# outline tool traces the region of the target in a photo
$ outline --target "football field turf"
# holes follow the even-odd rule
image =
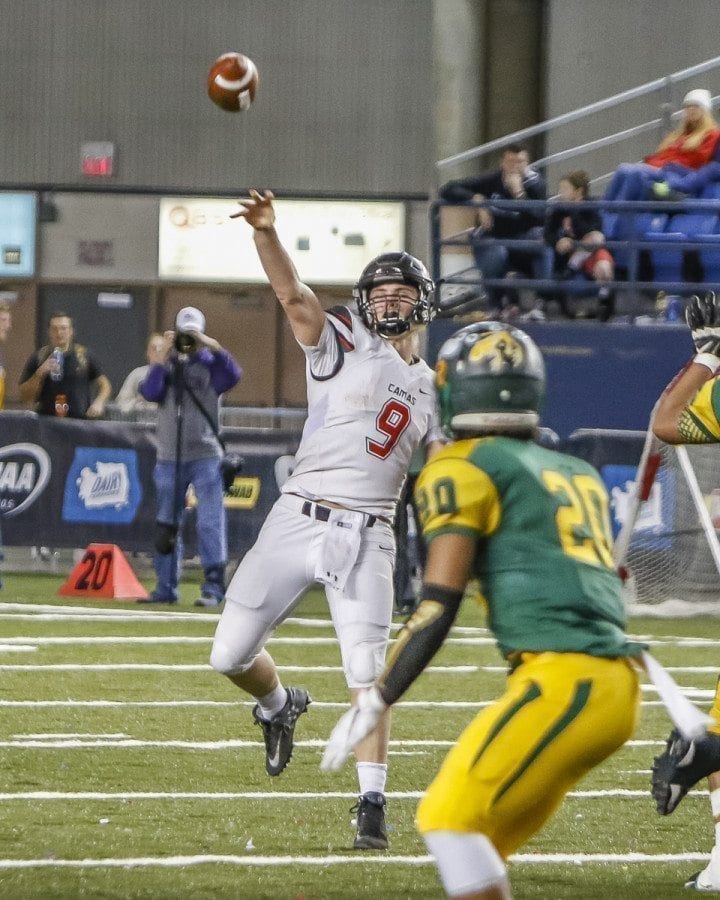
[[[285,683],[307,686],[315,702],[297,726],[294,758],[285,773],[273,780],[265,774],[262,738],[240,693],[207,665],[217,612],[193,610],[196,585],[184,585],[183,602],[172,609],[112,601],[61,600],[54,595],[61,578],[9,575],[0,597],[0,896],[4,898],[307,898],[375,897],[441,898],[436,872],[412,823],[417,800],[455,738],[479,708],[501,692],[505,668],[474,604],[466,601],[450,639],[394,713],[388,788],[389,852],[352,852],[356,779],[352,763],[335,775],[321,775],[318,765],[325,739],[347,702],[339,654],[321,594],[310,594],[269,645]],[[516,898],[684,898],[683,881],[705,864],[713,838],[706,784],[699,785],[670,818],[659,818],[649,795],[649,769],[670,727],[653,689],[645,683],[640,724],[632,741],[579,784],[555,817],[509,864]],[[632,619],[631,633],[643,636],[691,698],[708,709],[720,661],[720,620],[705,618],[665,620]]]

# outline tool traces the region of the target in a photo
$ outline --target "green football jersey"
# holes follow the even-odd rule
[[[613,565],[608,496],[601,478],[594,468],[578,458],[539,447],[536,443],[501,436],[461,440],[443,449],[424,467],[414,493],[426,541],[449,532],[463,532],[476,538],[477,546],[474,567],[488,611],[489,623],[504,656],[523,651],[577,652],[610,657],[637,655],[644,647],[628,640],[624,632],[625,620],[621,583]]]

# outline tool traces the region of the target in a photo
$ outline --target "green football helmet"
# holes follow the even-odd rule
[[[436,365],[436,382],[443,428],[451,435],[465,433],[533,433],[539,422],[538,413],[544,399],[545,373],[543,358],[537,346],[529,336],[515,327],[497,322],[479,322],[460,329],[441,346]]]

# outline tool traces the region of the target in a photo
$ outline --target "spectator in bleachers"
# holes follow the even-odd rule
[[[581,170],[564,174],[559,181],[558,197],[564,204],[550,209],[547,217],[544,234],[545,241],[554,250],[554,273],[556,277],[571,279],[585,279],[601,283],[598,293],[598,319],[606,322],[614,312],[614,292],[602,283],[614,280],[614,263],[612,255],[604,246],[605,240],[600,212],[595,209],[588,209],[576,204],[591,199],[589,192],[589,178],[586,172]],[[570,305],[571,297],[562,292],[558,298],[563,314],[570,318],[575,318]]]
[[[148,339],[146,351],[147,364],[133,369],[127,376],[116,397],[115,402],[122,413],[127,414],[143,410],[156,409],[157,404],[146,400],[140,391],[140,385],[145,379],[152,364],[161,364],[165,362],[166,348],[165,340],[160,333],[152,333]]]
[[[694,89],[687,93],[683,101],[683,119],[679,127],[666,136],[654,153],[646,157],[642,163],[624,164],[618,167],[606,192],[605,200],[636,200],[653,198],[653,183],[665,180],[666,169],[680,166],[687,170],[698,170],[712,160],[720,138],[720,129],[712,114],[712,97],[707,89]]]
[[[504,278],[509,271],[517,271],[529,277],[538,277],[542,275],[544,256],[535,252],[510,248],[503,243],[503,239],[540,238],[544,214],[527,209],[515,210],[487,206],[478,208],[477,220],[478,226],[473,234],[472,248],[476,265],[485,278]],[[519,144],[510,144],[503,150],[499,170],[487,174],[451,181],[440,188],[439,195],[443,200],[453,203],[487,200],[544,200],[546,196],[545,179],[530,167],[528,152]],[[500,310],[503,292],[496,288],[488,292],[490,303],[495,310]],[[496,238],[496,241],[486,242],[486,238]]]
[[[685,167],[679,164],[670,164],[662,168],[662,181],[653,182],[653,195],[660,199],[684,199],[684,195],[699,197],[704,197],[705,187],[714,182],[720,182],[720,141],[719,143],[715,159],[696,170]]]

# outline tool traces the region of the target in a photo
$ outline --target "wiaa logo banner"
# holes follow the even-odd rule
[[[16,516],[31,506],[46,487],[50,478],[51,462],[48,453],[38,445],[31,443],[15,443],[0,448],[0,516],[7,518]]]
[[[142,498],[142,489],[140,484],[136,451],[125,449],[78,447],[66,478],[62,517],[64,521],[126,524],[133,521]]]

